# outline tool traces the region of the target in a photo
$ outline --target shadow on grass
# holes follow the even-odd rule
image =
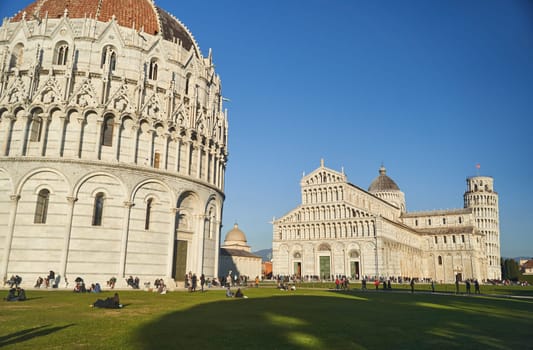
[[[525,289],[515,288],[507,288],[501,287],[503,288],[494,288],[494,291],[498,293],[498,294],[516,296],[520,296],[533,297],[533,290],[524,288]]]
[[[491,301],[474,298],[459,301],[456,297],[423,295],[375,293],[343,294],[331,293],[331,296],[303,296],[295,294],[253,299],[222,299],[216,302],[200,304],[183,311],[175,311],[137,329],[134,344],[142,349],[167,348],[237,349],[243,348],[268,349],[355,349],[378,348],[405,349],[446,348],[494,349],[517,348],[529,338],[528,326],[533,321],[527,315],[533,308],[528,306],[524,317],[514,317],[514,310],[524,312],[523,305],[509,303],[494,306]],[[473,305],[484,311],[487,304],[496,307],[498,312],[475,312],[465,306]]]
[[[6,346],[16,344],[33,339],[34,338],[46,336],[50,334],[54,333],[72,326],[75,324],[70,324],[64,326],[50,327],[50,325],[47,325],[31,328],[16,332],[0,337],[0,348]]]

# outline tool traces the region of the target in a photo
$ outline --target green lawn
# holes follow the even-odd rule
[[[488,349],[533,349],[533,299],[524,299],[488,296],[469,296],[448,294],[412,293],[395,290],[391,292],[359,291],[341,292],[300,288],[296,291],[286,292],[271,288],[245,289],[248,299],[226,299],[223,290],[210,290],[205,293],[174,292],[164,295],[140,291],[120,291],[121,301],[126,307],[116,310],[89,308],[96,298],[111,296],[111,292],[96,294],[76,294],[64,291],[26,291],[30,300],[23,302],[2,302],[0,308],[0,348],[33,349],[51,348],[132,349],[400,349],[447,349],[451,348]]]

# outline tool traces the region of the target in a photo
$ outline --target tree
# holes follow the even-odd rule
[[[505,261],[502,257],[501,260],[502,278],[514,281],[518,281],[522,276],[518,263],[513,259],[505,259]]]

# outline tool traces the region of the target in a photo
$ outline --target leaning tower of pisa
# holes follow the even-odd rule
[[[487,278],[492,279],[501,279],[500,254],[500,238],[499,221],[498,194],[494,190],[492,177],[482,176],[467,177],[467,189],[464,195],[464,207],[473,209],[474,224],[478,231],[484,235],[485,239],[485,251],[487,270]]]

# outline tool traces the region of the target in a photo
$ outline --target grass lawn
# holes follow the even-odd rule
[[[286,292],[269,288],[245,289],[248,299],[227,299],[223,290],[210,290],[205,293],[172,292],[166,295],[139,291],[120,291],[121,301],[126,307],[116,310],[89,308],[96,299],[111,296],[111,292],[96,294],[76,294],[65,291],[27,290],[29,300],[22,302],[0,302],[0,348],[33,349],[69,348],[116,349],[404,349],[447,349],[451,348],[488,349],[533,349],[533,300],[503,297],[421,293],[360,291],[336,292],[326,290],[308,289]]]

